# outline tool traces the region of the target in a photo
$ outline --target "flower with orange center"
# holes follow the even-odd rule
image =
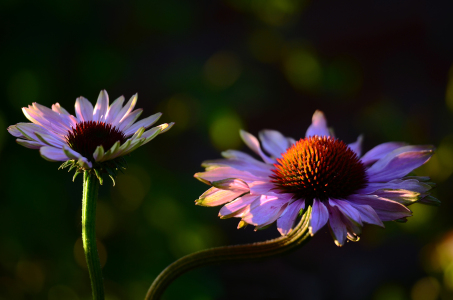
[[[405,221],[412,213],[406,206],[416,202],[436,205],[439,201],[428,194],[434,184],[430,182],[428,177],[408,176],[408,174],[429,160],[433,153],[433,146],[410,146],[400,142],[382,143],[361,156],[361,136],[356,142],[349,145],[334,137],[327,127],[327,123],[322,112],[316,111],[311,125],[308,129],[305,137],[297,141],[273,130],[263,130],[259,136],[260,140],[245,131],[241,131],[241,136],[247,146],[260,156],[263,161],[257,160],[248,154],[234,150],[229,150],[222,153],[225,159],[214,160],[203,162],[206,172],[194,174],[197,179],[212,186],[196,200],[196,204],[204,206],[224,205],[219,212],[220,218],[241,217],[239,228],[251,223],[258,229],[266,227],[276,222],[278,231],[284,236],[292,230],[299,215],[308,206],[312,207],[309,230],[312,235],[327,224],[337,245],[342,246],[347,239],[357,241],[364,223],[383,226],[383,222],[392,220]]]

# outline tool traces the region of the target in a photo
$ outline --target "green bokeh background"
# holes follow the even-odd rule
[[[176,122],[174,128],[128,156],[129,167],[125,175],[119,175],[115,188],[108,181],[101,187],[96,226],[108,300],[142,299],[152,281],[165,266],[183,255],[209,247],[265,240],[278,236],[275,226],[263,231],[236,230],[237,220],[219,220],[216,208],[196,207],[192,202],[208,188],[193,178],[203,160],[220,157],[220,151],[230,149],[246,150],[238,135],[240,127],[256,135],[263,128],[276,129],[293,138],[303,138],[315,109],[324,111],[337,136],[352,143],[360,133],[365,135],[365,151],[380,143],[392,140],[435,145],[438,153],[416,173],[430,176],[439,184],[434,194],[443,202],[441,208],[413,205],[414,216],[405,224],[387,223],[385,229],[366,225],[361,241],[336,248],[326,228],[320,231],[308,245],[293,253],[263,262],[216,266],[192,271],[171,284],[164,299],[329,299],[420,300],[453,299],[453,224],[452,220],[453,126],[453,38],[452,3],[445,1],[390,1],[368,2],[269,0],[180,1],[137,1],[50,1],[2,0],[0,4],[0,128],[0,156],[2,163],[0,209],[0,300],[24,299],[75,300],[90,299],[90,288],[81,245],[81,176],[72,183],[72,175],[58,169],[58,164],[44,161],[36,151],[20,147],[6,131],[8,125],[27,121],[19,109],[34,102],[49,106],[57,101],[72,113],[76,97],[82,95],[94,102],[101,89],[106,89],[112,101],[122,94],[127,98],[138,92],[138,107],[144,108],[144,117],[159,111],[163,112],[162,122]]]

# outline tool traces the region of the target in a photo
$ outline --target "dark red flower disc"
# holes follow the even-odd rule
[[[341,199],[366,186],[367,180],[365,168],[355,152],[350,149],[345,143],[337,139],[325,136],[321,137],[317,136],[313,136],[308,138],[303,138],[290,147],[277,161],[273,170],[272,181],[282,193],[294,193],[297,199],[305,199],[310,202],[314,199],[326,200],[330,198],[337,199]]]
[[[122,145],[126,140],[125,135],[116,127],[103,122],[89,121],[76,123],[76,127],[69,130],[66,139],[68,144],[72,149],[88,159],[94,162],[93,154],[98,146],[102,145],[105,151],[108,151],[118,140]]]

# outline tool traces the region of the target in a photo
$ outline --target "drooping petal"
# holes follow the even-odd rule
[[[329,205],[333,207],[337,207],[340,212],[345,216],[361,226],[363,226],[360,214],[353,206],[346,201],[337,199],[329,199]]]
[[[433,146],[406,146],[397,149],[389,153],[374,164],[366,171],[368,176],[369,182],[385,182],[400,178],[406,175],[415,169],[427,162],[433,154]]]
[[[216,181],[228,178],[239,178],[247,182],[259,181],[261,179],[248,172],[244,171],[240,171],[236,169],[229,167],[220,167],[215,169],[204,172],[195,173],[194,177],[203,182],[210,184],[210,182]]]
[[[421,193],[424,193],[432,189],[432,188],[429,184],[421,182],[415,179],[410,179],[404,180],[396,179],[391,181],[383,183],[368,183],[366,187],[357,191],[356,194],[370,194],[378,190],[383,189],[395,189],[393,190],[401,189],[413,191]]]
[[[39,139],[39,140],[45,144],[58,148],[62,148],[67,144],[54,136],[55,135],[41,133],[35,132],[35,134]]]
[[[421,194],[417,192],[413,191],[406,190],[400,189],[393,190],[389,189],[380,189],[382,190],[375,191],[373,194],[378,196],[382,198],[391,199],[389,200],[395,201],[402,204],[406,206],[408,206],[414,203],[415,203],[422,198],[426,194]]]
[[[39,149],[44,146],[46,146],[41,142],[33,141],[21,139],[20,138],[15,141],[20,145],[30,149]]]
[[[364,222],[370,224],[378,225],[379,226],[384,227],[383,223],[377,214],[371,206],[367,205],[361,205],[353,203],[350,204],[360,213],[361,219]]]
[[[15,137],[22,138],[24,138],[24,135],[18,130],[17,125],[24,124],[30,124],[28,123],[17,123],[19,124],[9,126],[7,129],[9,133]]]
[[[212,187],[209,189],[204,193],[195,201],[196,205],[207,206],[216,206],[224,204],[233,200],[243,195],[245,193],[243,192],[238,192],[220,189],[219,189],[215,187]]]
[[[281,235],[285,235],[289,234],[292,230],[300,210],[305,208],[305,201],[303,200],[298,200],[288,205],[288,206],[277,221],[277,228]]]
[[[340,247],[343,246],[346,240],[347,235],[347,231],[346,224],[342,221],[341,214],[338,208],[336,207],[329,206],[329,226],[336,245]]]
[[[412,215],[411,211],[403,205],[394,201],[380,197],[376,195],[360,195],[354,194],[348,196],[348,201],[354,204],[364,205],[368,205],[372,207],[382,221],[390,221],[408,217]]]
[[[319,200],[317,199],[313,199],[312,213],[310,218],[309,231],[312,236],[320,229],[326,224],[329,218],[329,214],[327,209],[325,205]]]
[[[239,160],[227,159],[220,159],[216,160],[203,161],[202,166],[208,169],[215,167],[231,167],[241,171],[246,171],[251,173],[256,176],[263,177],[263,178],[268,177],[273,174],[270,170],[274,166],[263,164],[263,166],[259,165],[255,165],[244,161]]]
[[[285,152],[289,148],[290,144],[286,138],[279,132],[275,130],[263,130],[259,133],[259,137],[264,150],[265,150],[274,157],[281,157],[281,154]]]
[[[396,149],[406,146],[408,144],[401,142],[389,142],[378,145],[366,153],[364,155],[361,159],[362,163],[366,165],[368,165],[373,163],[382,158],[389,153],[395,150]]]
[[[80,97],[76,99],[75,108],[76,115],[79,121],[81,122],[88,121],[92,121],[93,119],[93,107],[91,103],[85,98],[84,97]]]
[[[108,94],[106,90],[102,90],[99,95],[98,99],[93,111],[93,121],[95,121],[104,122],[105,120],[106,114],[108,110],[109,106],[109,98]]]
[[[40,141],[39,137],[35,133],[42,134],[52,136],[53,138],[62,142],[64,142],[64,138],[60,135],[54,133],[39,125],[31,123],[20,123],[16,125],[16,127],[22,134],[24,136],[29,140]]]
[[[356,153],[358,157],[360,157],[362,152],[363,135],[360,135],[357,140],[357,141],[348,145],[350,149]]]
[[[248,214],[243,217],[243,221],[256,226],[261,226],[270,224],[277,220],[278,217],[282,214],[288,203],[285,199],[280,199],[276,197],[271,197],[262,195],[260,199],[261,203],[254,208],[252,208]]]
[[[223,219],[227,218],[234,217],[239,213],[244,212],[244,209],[251,206],[249,205],[254,201],[260,197],[260,195],[252,195],[248,194],[241,197],[240,197],[233,201],[226,204],[220,209],[219,214],[220,218],[224,218]]]
[[[153,125],[157,120],[161,117],[162,113],[157,113],[155,114],[150,116],[144,119],[137,122],[124,131],[125,136],[127,137],[131,135],[136,132],[139,128],[143,127],[146,129]]]
[[[271,190],[275,190],[275,186],[272,182],[264,181],[255,181],[249,184],[249,185],[251,193],[256,194],[268,194]]]
[[[66,161],[70,159],[61,148],[57,148],[49,146],[44,146],[40,148],[40,153],[43,158],[50,161]]]
[[[330,136],[330,134],[329,130],[327,126],[327,122],[323,113],[322,111],[316,110],[312,118],[312,123],[307,130],[305,137],[315,136],[316,135],[321,137],[324,136]]]
[[[260,145],[260,144],[257,138],[251,134],[243,130],[240,130],[240,135],[242,139],[247,146],[261,157],[265,163],[267,163],[272,164],[276,161],[270,158],[261,150]]]
[[[229,190],[234,192],[238,192],[247,193],[250,191],[249,187],[246,182],[240,179],[230,178],[229,178],[217,181],[213,181],[212,184],[215,187],[220,189]]]
[[[63,135],[67,133],[67,129],[66,127],[61,125],[58,119],[56,119],[52,117],[48,119],[44,118],[41,112],[38,111],[31,106],[27,108],[23,107],[25,108],[22,109],[25,116],[33,123],[41,126],[45,128],[50,131]]]

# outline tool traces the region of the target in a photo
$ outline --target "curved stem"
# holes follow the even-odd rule
[[[98,196],[99,182],[95,175],[88,171],[84,171],[83,189],[82,212],[82,238],[84,251],[92,287],[92,295],[94,300],[104,300],[104,289],[102,272],[97,249],[95,228],[96,210],[96,204]]]
[[[309,236],[308,227],[311,211],[311,207],[309,207],[302,217],[299,223],[292,232],[287,235],[272,240],[242,245],[218,247],[200,251],[181,258],[170,265],[160,273],[151,286],[148,291],[145,300],[155,300],[159,299],[169,284],[178,277],[188,271],[198,267],[225,262],[250,261],[280,255],[301,246],[307,241]]]

